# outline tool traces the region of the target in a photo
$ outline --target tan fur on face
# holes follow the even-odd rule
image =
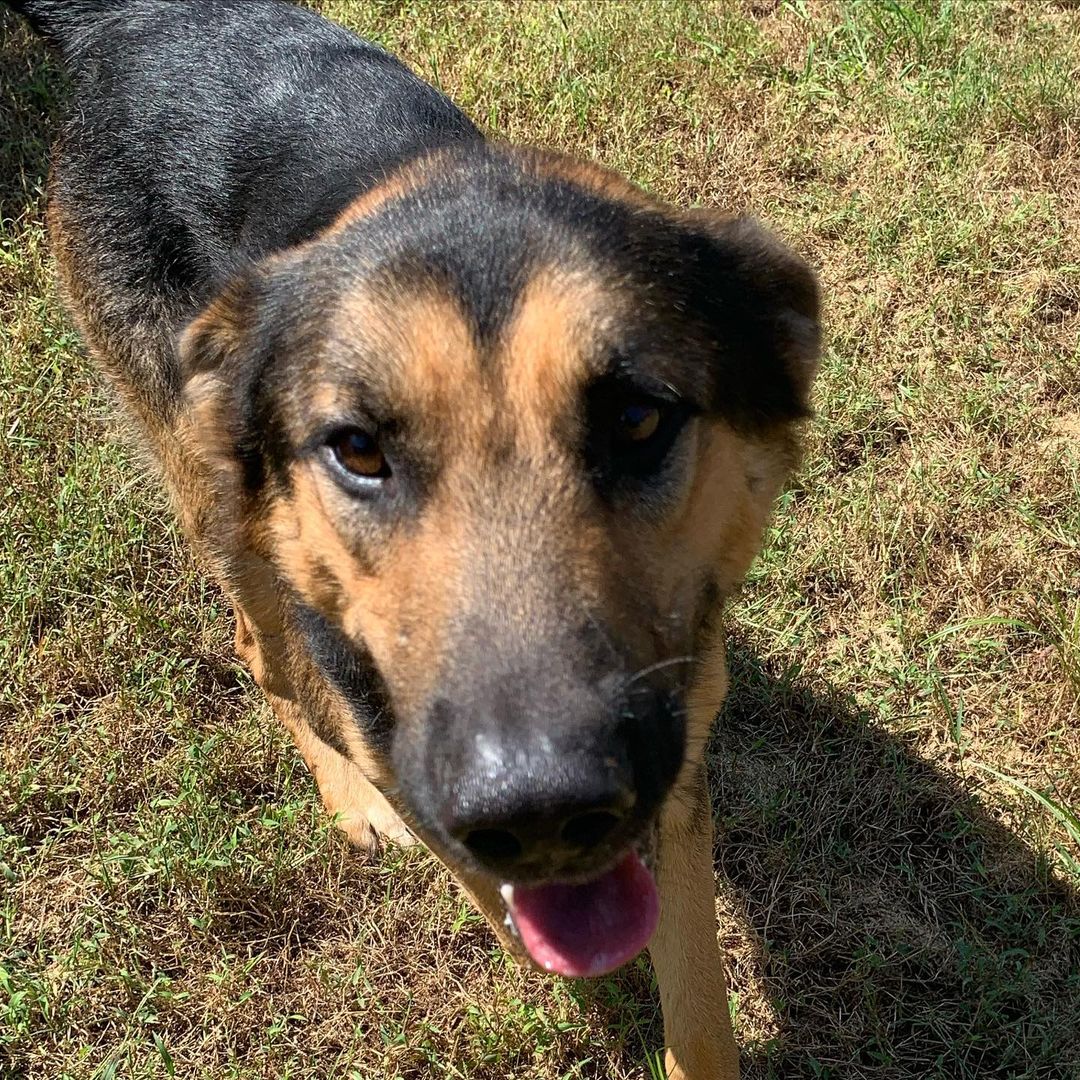
[[[307,466],[295,468],[293,498],[278,503],[274,510],[272,530],[278,566],[302,599],[342,628],[347,636],[367,646],[380,670],[390,676],[398,707],[407,707],[414,696],[423,699],[438,671],[444,644],[444,626],[456,599],[452,583],[460,576],[456,537],[446,532],[452,517],[434,508],[419,529],[404,530],[392,537],[371,567],[365,567],[345,542],[334,510],[328,504],[324,486]]]
[[[457,445],[479,439],[494,412],[491,388],[484,376],[478,347],[457,302],[430,285],[417,292],[413,286],[396,287],[392,281],[377,288],[361,288],[346,297],[333,317],[327,351],[333,362],[329,372],[319,362],[301,405],[306,414],[312,403],[327,411],[346,410],[356,403],[357,386],[340,378],[339,371],[352,369],[360,382],[376,386],[382,398],[392,400],[395,412],[410,421],[414,434],[422,439],[448,434],[452,428],[455,438],[445,441],[440,451],[452,453]]]
[[[372,654],[401,713],[413,712],[434,694],[447,661],[455,622],[467,611],[479,577],[499,615],[501,632],[527,641],[535,626],[551,619],[551,593],[563,604],[604,619],[612,634],[647,664],[688,651],[702,586],[711,580],[725,593],[741,578],[756,552],[773,498],[788,467],[787,438],[750,440],[718,422],[693,421],[684,438],[692,440],[690,478],[682,495],[656,518],[604,507],[592,493],[575,450],[564,445],[567,430],[579,422],[583,389],[602,369],[604,331],[622,315],[620,299],[587,272],[547,268],[535,275],[491,356],[475,340],[454,299],[430,286],[412,296],[362,289],[342,302],[331,335],[334,358],[323,381],[304,388],[303,403],[329,415],[348,408],[357,387],[339,376],[353,354],[358,378],[381,379],[379,394],[395,401],[414,439],[437,451],[439,476],[418,518],[381,534],[375,550],[357,544],[349,523],[359,510],[315,462],[293,466],[291,495],[273,507],[270,556],[298,594]],[[687,763],[699,761],[708,723],[727,686],[721,649],[706,641],[695,687]],[[369,355],[377,355],[380,369],[367,369]]]
[[[568,561],[587,567],[593,560],[580,557],[593,538],[594,527],[575,527],[556,497],[539,515],[520,512],[532,489],[557,493],[566,487],[571,463],[552,459],[555,422],[571,408],[580,383],[582,349],[551,338],[550,328],[561,321],[547,311],[548,335],[529,317],[518,325],[532,347],[510,346],[507,364],[485,365],[454,300],[429,290],[408,298],[361,291],[344,302],[333,324],[336,347],[379,356],[378,375],[357,359],[358,375],[381,380],[380,395],[394,399],[414,442],[437,449],[439,476],[419,519],[381,536],[375,550],[357,551],[347,538],[354,502],[326,476],[319,462],[294,465],[290,497],[277,500],[269,532],[275,561],[298,594],[370,651],[403,712],[430,695],[443,665],[450,624],[467,604],[471,577],[491,566],[507,580],[507,592],[501,607],[507,617],[528,626],[536,610],[527,590],[519,588],[512,574],[533,568],[542,584],[551,557],[575,550],[578,557]],[[304,400],[331,415],[347,409],[357,390],[347,381],[305,388]],[[547,532],[565,538],[558,553]],[[339,369],[346,355],[339,354],[328,370]],[[528,469],[529,487],[521,488],[522,469]],[[537,303],[522,305],[530,314],[541,310]]]
[[[357,510],[351,497],[336,486],[319,462],[300,462],[292,468],[291,495],[275,502],[270,530],[276,564],[301,598],[370,651],[379,669],[389,677],[399,709],[427,695],[441,665],[445,625],[458,600],[453,583],[460,578],[461,553],[454,506],[447,506],[443,487],[435,491],[429,510],[418,523],[399,526],[380,536],[376,550],[357,550],[348,526]],[[420,441],[452,431],[455,456],[469,456],[468,447],[480,441],[480,368],[475,348],[459,311],[450,299],[427,293],[391,302],[361,291],[344,302],[336,318],[333,333],[339,348],[363,335],[363,346],[380,360],[381,393],[394,399],[402,415],[417,420]],[[354,405],[355,387],[330,381],[315,385],[307,399],[330,417]]]
[[[582,389],[588,378],[603,369],[597,362],[596,346],[619,310],[612,297],[605,295],[595,277],[584,271],[570,271],[544,268],[528,283],[514,317],[504,335],[505,371],[503,383],[510,413],[517,419],[519,439],[541,457],[550,452],[557,422],[578,412]]]

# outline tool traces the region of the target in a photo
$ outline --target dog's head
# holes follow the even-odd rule
[[[475,148],[460,158],[444,153],[413,166],[355,203],[328,231],[240,278],[189,327],[182,342],[188,393],[202,454],[215,462],[236,548],[255,552],[270,568],[289,632],[305,644],[291,677],[306,697],[316,731],[374,775],[443,860],[514,885],[526,942],[535,959],[577,974],[603,970],[641,947],[642,926],[613,930],[589,956],[568,959],[548,908],[604,892],[617,896],[647,924],[650,881],[635,854],[683,770],[700,761],[705,729],[723,693],[723,664],[709,619],[756,553],[772,501],[791,464],[817,355],[817,288],[806,265],[751,222],[663,208],[611,173],[554,156]]]

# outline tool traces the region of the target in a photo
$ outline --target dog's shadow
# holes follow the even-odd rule
[[[885,1078],[1061,1078],[1080,1078],[1080,904],[1076,893],[1053,877],[1044,861],[989,814],[974,792],[987,777],[969,762],[959,761],[956,772],[936,768],[833,691],[819,692],[763,664],[752,652],[731,643],[731,693],[718,722],[710,750],[711,784],[717,825],[716,861],[726,947],[746,1077]],[[634,1053],[662,1040],[654,997],[644,991]],[[623,986],[622,1001],[644,990],[640,968]],[[593,999],[610,1024],[619,1024],[617,1010]]]

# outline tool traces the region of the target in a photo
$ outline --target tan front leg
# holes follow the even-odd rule
[[[717,943],[712,841],[713,835],[711,808],[703,772],[700,768],[684,799],[672,796],[660,821],[657,873],[661,907],[660,922],[649,948],[658,981],[663,1012],[669,1080],[739,1080],[739,1057],[730,1021],[724,965]]]
[[[297,704],[267,693],[267,697],[277,716],[290,732],[318,787],[321,799],[326,809],[354,846],[373,852],[378,850],[382,841],[411,847],[417,840],[388,801],[355,764],[320,739],[311,729]]]
[[[387,800],[354,763],[320,739],[310,727],[285,678],[268,659],[250,620],[237,606],[236,650],[249,667],[278,718],[289,731],[318,787],[323,804],[353,845],[368,851],[378,850],[380,839],[404,846],[416,844],[416,839]]]

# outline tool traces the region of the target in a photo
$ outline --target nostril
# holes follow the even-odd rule
[[[618,815],[607,811],[590,811],[573,817],[563,825],[561,832],[562,839],[566,844],[579,849],[589,849],[597,846],[615,829],[621,819]]]
[[[474,829],[465,836],[464,843],[475,856],[482,861],[499,862],[507,862],[522,856],[522,844],[511,831],[496,829]]]

